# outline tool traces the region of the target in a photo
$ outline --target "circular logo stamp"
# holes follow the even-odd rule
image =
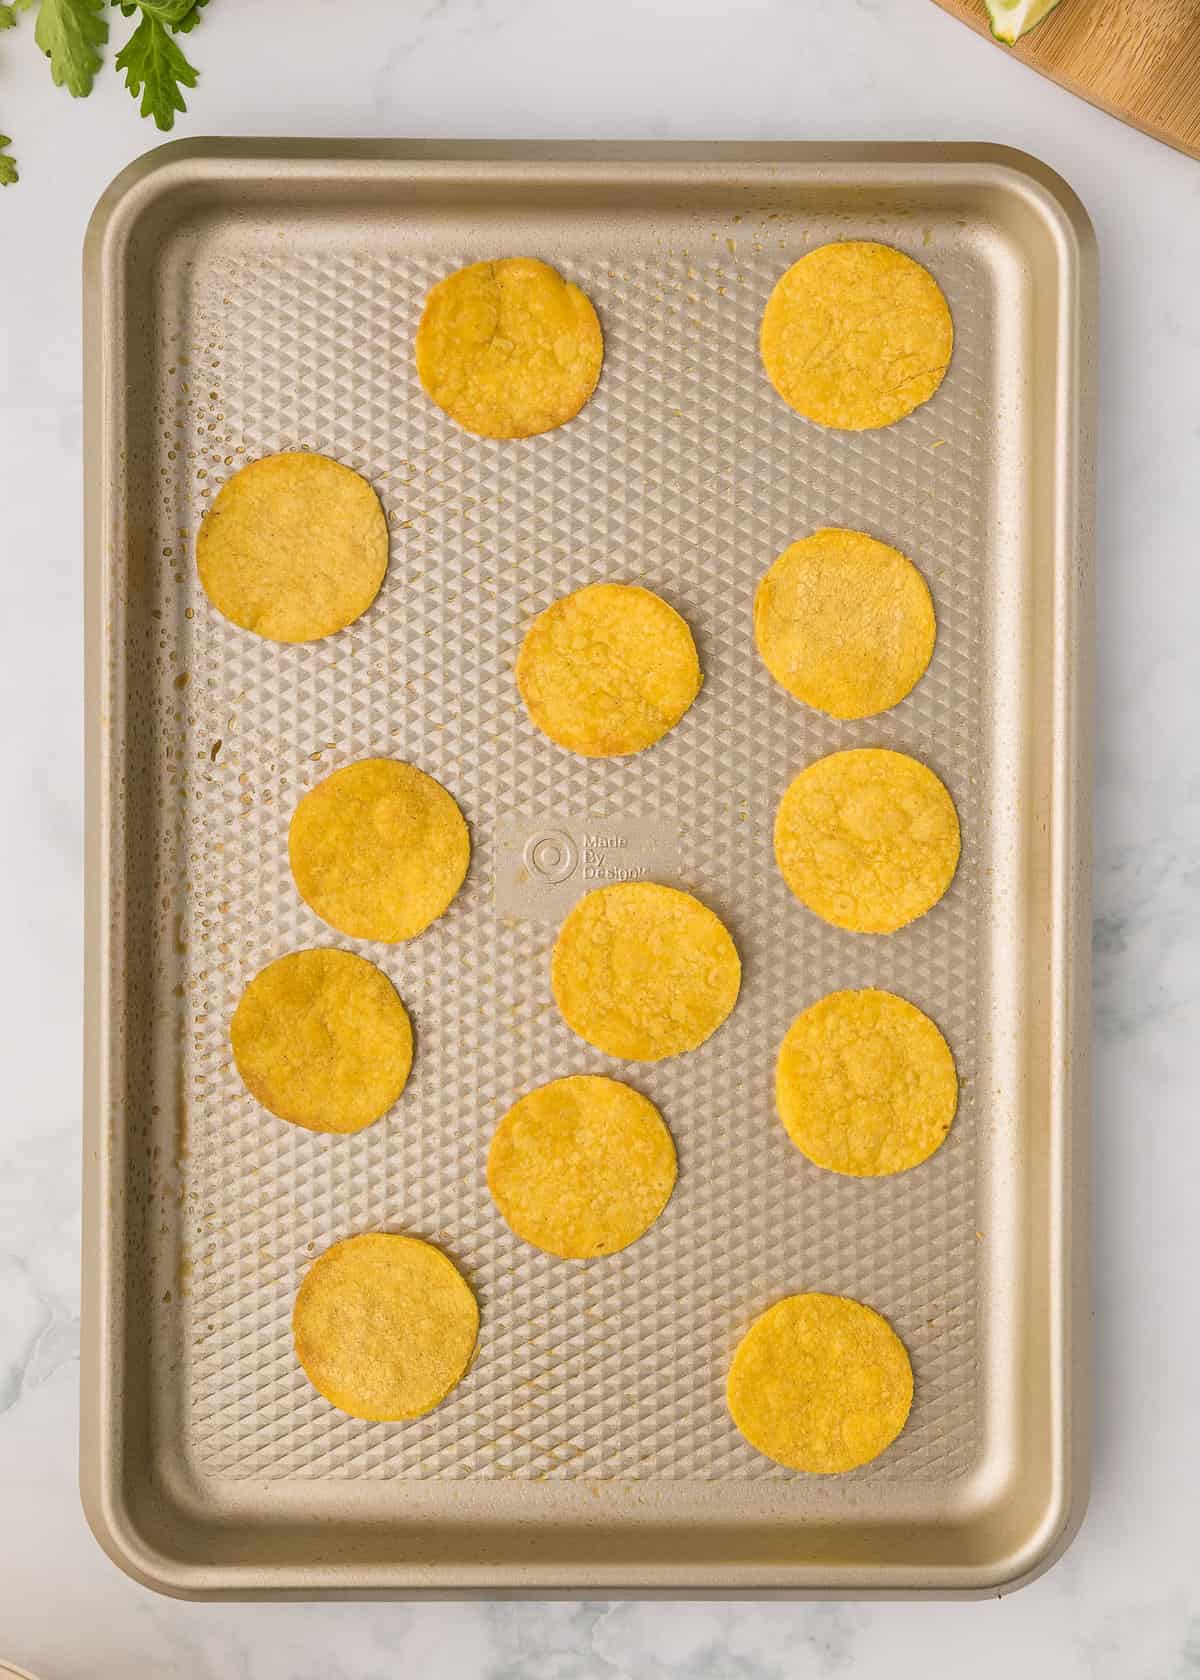
[[[579,851],[576,843],[569,834],[560,830],[544,830],[531,835],[525,844],[522,855],[524,863],[531,875],[551,884],[563,883],[575,873],[579,865]]]

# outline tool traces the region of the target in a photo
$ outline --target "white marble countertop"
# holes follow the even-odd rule
[[[963,1669],[976,1680],[1008,1680],[1015,1668],[1068,1680],[1180,1680],[1200,1673],[1197,1276],[1200,1272],[1200,1136],[1194,1094],[1200,1003],[1200,771],[1197,767],[1200,485],[1200,167],[1052,88],[920,0],[610,0],[594,9],[558,0],[216,0],[188,49],[204,73],[176,133],[474,136],[997,140],[1039,153],[1077,188],[1097,224],[1103,262],[1102,419],[1099,454],[1095,1186],[1096,1429],[1092,1509],[1070,1553],[1047,1577],[1005,1601],[974,1604],[679,1604],[189,1605],[158,1598],[124,1578],[87,1533],[76,1493],[81,925],[80,240],[91,205],[112,174],[155,140],[110,71],[87,104],[53,88],[28,39],[0,37],[0,126],[17,137],[23,182],[0,196],[0,586],[10,650],[0,666],[7,820],[0,826],[0,879],[8,888],[6,954],[0,973],[6,1071],[0,1121],[0,1654],[48,1679],[357,1680],[428,1671],[440,1680],[758,1680],[843,1673],[900,1680]]]

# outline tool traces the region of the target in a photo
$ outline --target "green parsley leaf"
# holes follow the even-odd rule
[[[141,94],[141,116],[152,116],[158,128],[164,132],[173,126],[175,113],[187,110],[180,87],[195,87],[198,74],[169,33],[163,22],[144,5],[142,20],[115,59],[117,69],[125,71],[128,90],[136,98]]]
[[[101,67],[100,49],[108,39],[108,26],[103,14],[103,0],[40,0],[35,32],[35,42],[50,59],[52,78],[56,86],[66,85],[72,97],[83,97],[91,92],[96,71]]]
[[[17,163],[7,149],[12,143],[9,136],[0,133],[0,186],[15,184],[19,178]],[[29,8],[33,0],[8,0],[8,3],[0,3],[0,31],[7,30],[15,26],[18,20],[18,13]]]
[[[202,8],[207,4],[209,0],[195,0],[195,4],[185,13],[178,23],[173,26],[178,33],[189,33],[199,21]]]
[[[199,20],[199,12],[208,0],[113,0],[125,16],[131,16],[140,10],[143,14],[156,17],[174,31],[188,33]]]

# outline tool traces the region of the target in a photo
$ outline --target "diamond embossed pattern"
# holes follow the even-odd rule
[[[722,1398],[728,1358],[750,1320],[781,1294],[811,1288],[855,1295],[885,1313],[911,1350],[917,1391],[909,1428],[879,1461],[838,1481],[941,1482],[966,1472],[981,1449],[976,1304],[977,1039],[985,902],[977,837],[988,794],[978,655],[988,552],[981,420],[991,405],[990,279],[967,245],[864,219],[837,234],[891,239],[930,264],[951,301],[957,336],[952,370],[932,402],[889,431],[823,433],[783,407],[757,363],[757,323],[775,277],[822,234],[751,216],[624,254],[579,234],[539,253],[587,289],[602,316],[608,353],[598,394],[571,426],[537,439],[497,443],[463,435],[419,391],[410,348],[424,293],[450,267],[497,251],[488,234],[458,249],[408,243],[246,233],[199,246],[161,306],[181,356],[164,374],[164,441],[162,715],[173,715],[167,776],[183,782],[188,895],[182,909],[188,1147],[182,1158],[185,1431],[196,1468],[218,1478],[795,1479],[754,1452],[733,1429]],[[700,1052],[649,1068],[613,1062],[574,1038],[552,1007],[547,970],[552,928],[496,914],[490,886],[497,822],[550,812],[598,824],[606,816],[663,818],[679,828],[680,879],[727,919],[744,958],[744,993],[732,1018]],[[309,647],[271,646],[219,619],[200,592],[189,553],[200,513],[235,464],[294,446],[318,448],[366,474],[379,491],[393,532],[390,571],[376,604],[347,632]],[[444,1245],[477,1289],[483,1324],[476,1363],[445,1404],[415,1424],[368,1424],[341,1416],[313,1393],[293,1359],[288,1318],[296,1285],[311,1257],[345,1234],[398,1228]],[[894,1180],[852,1182],[808,1165],[773,1115],[773,1057],[791,1016],[830,988],[870,984],[897,990],[933,1015],[953,1048],[964,1090],[951,1138],[929,1164]],[[821,752],[873,743],[908,750],[938,770],[957,800],[965,842],[958,880],[933,913],[888,939],[829,929],[792,899],[772,864],[770,828],[789,777]],[[592,1071],[625,1077],[660,1106],[680,1149],[680,1184],[650,1235],[619,1255],[584,1265],[552,1260],[513,1238],[490,1203],[483,1170],[492,1128],[515,1095],[558,1075]],[[912,696],[884,718],[846,724],[823,719],[776,688],[754,654],[749,605],[756,580],[784,545],[824,523],[861,527],[909,553],[931,583],[940,627],[933,665]],[[388,1118],[352,1138],[307,1135],[258,1109],[232,1071],[226,1026],[242,986],[268,959],[321,942],[360,950],[390,974],[413,1017],[418,1049],[410,1086]],[[452,790],[472,827],[469,880],[446,916],[416,942],[392,948],[341,940],[302,905],[287,873],[286,828],[297,798],[331,769],[371,753],[409,758]],[[566,590],[603,577],[638,581],[664,595],[692,625],[706,674],[700,699],[663,743],[629,761],[583,761],[555,749],[525,718],[510,670],[529,617]]]

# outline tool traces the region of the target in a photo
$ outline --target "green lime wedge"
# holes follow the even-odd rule
[[[986,0],[991,28],[995,38],[1005,44],[1012,45],[1041,22],[1054,10],[1060,0]]]

